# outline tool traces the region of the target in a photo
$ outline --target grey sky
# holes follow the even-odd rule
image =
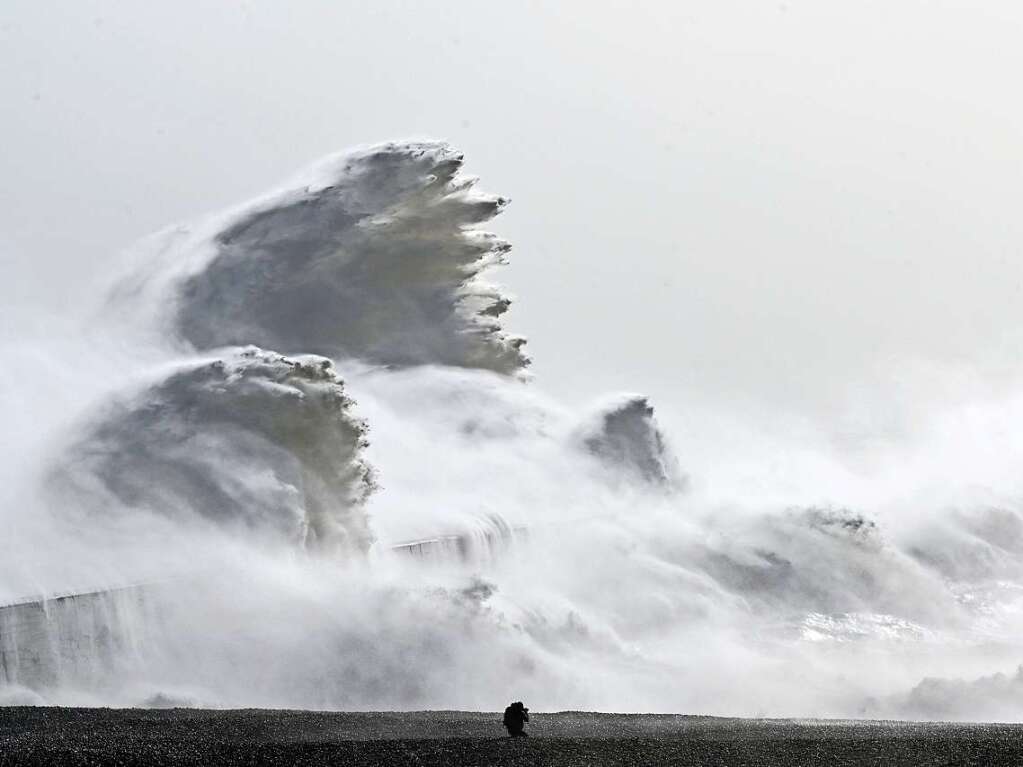
[[[841,2],[833,0],[674,2],[148,2],[7,0],[0,8],[0,232],[5,302],[58,307],[74,302],[87,278],[139,235],[257,194],[320,155],[349,145],[410,136],[442,137],[463,148],[486,189],[513,197],[513,205],[493,228],[513,241],[512,266],[494,276],[520,297],[505,324],[529,336],[536,374],[545,388],[571,398],[622,388],[643,390],[679,412],[706,398],[857,418],[857,402],[902,402],[925,381],[943,381],[927,397],[1019,382],[1023,220],[1018,212],[1023,175],[1018,77],[1023,68],[1023,6],[1013,2]]]

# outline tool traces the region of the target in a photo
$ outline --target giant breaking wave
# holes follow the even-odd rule
[[[586,408],[567,408],[543,396],[526,377],[523,341],[499,324],[511,301],[483,278],[509,251],[508,243],[481,229],[507,202],[478,190],[459,153],[441,142],[383,144],[325,159],[282,190],[223,214],[157,234],[137,246],[89,331],[65,337],[52,351],[9,349],[41,364],[43,386],[73,386],[68,368],[97,372],[80,396],[51,409],[19,464],[34,467],[4,499],[15,553],[0,568],[0,701],[135,705],[494,708],[510,695],[529,698],[536,708],[591,708],[789,715],[970,716],[952,700],[956,691],[998,688],[991,715],[1023,715],[1014,680],[990,675],[1019,664],[1016,618],[1023,580],[1023,517],[1011,502],[936,511],[922,523],[889,530],[867,510],[786,504],[738,508],[699,489],[670,446],[643,394],[616,395]],[[950,671],[978,682],[940,681]]]

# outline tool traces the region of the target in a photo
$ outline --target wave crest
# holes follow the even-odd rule
[[[311,356],[290,358],[250,346],[188,365],[134,397],[108,405],[96,423],[72,446],[56,472],[54,485],[94,514],[110,514],[112,509],[145,510],[177,520],[203,519],[224,528],[240,527],[263,537],[308,547],[366,551],[371,539],[362,504],[373,486],[373,472],[361,457],[367,426],[350,412],[352,403],[328,359]]]
[[[114,291],[114,302],[150,312],[153,306],[171,305],[170,324],[181,338],[198,350],[249,344],[288,353],[308,353],[397,367],[438,364],[487,369],[512,375],[528,365],[522,338],[504,333],[498,319],[510,306],[510,299],[480,278],[487,269],[503,262],[510,244],[476,227],[499,213],[509,200],[477,191],[474,178],[462,173],[463,155],[441,142],[403,142],[384,144],[326,159],[290,188],[244,206],[204,226],[178,228],[165,233],[143,249],[142,260],[150,260]]]

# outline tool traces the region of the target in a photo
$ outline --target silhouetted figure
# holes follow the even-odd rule
[[[527,733],[523,732],[524,723],[529,721],[528,708],[524,707],[523,702],[514,702],[505,709],[503,720],[504,725],[508,730],[510,736],[515,737],[528,737]]]

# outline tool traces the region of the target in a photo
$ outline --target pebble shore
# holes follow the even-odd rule
[[[449,712],[346,713],[270,710],[126,709],[15,707],[0,709],[0,767],[11,765],[81,766],[120,765],[133,767],[241,765],[418,765],[596,766],[601,765],[726,765],[736,767],[883,765],[974,765],[986,767],[1023,764],[1023,725],[738,719],[668,715],[631,715],[572,712],[530,714],[529,738],[511,739],[503,735],[499,713]]]

